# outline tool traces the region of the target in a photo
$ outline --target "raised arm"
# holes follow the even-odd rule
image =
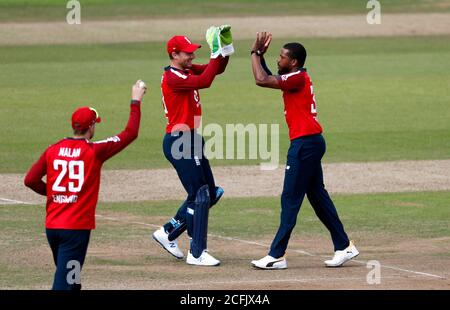
[[[199,75],[203,73],[206,68],[207,68],[208,64],[193,64],[191,68],[195,75]],[[224,72],[229,60],[229,56],[227,56],[225,57],[220,59],[220,66],[218,70],[217,75],[221,74]]]
[[[147,89],[144,83],[139,80],[132,86],[132,98],[130,106],[130,115],[125,129],[117,135],[94,143],[94,147],[97,158],[101,161],[105,161],[121,151],[138,137],[141,115],[141,111],[140,109],[142,98]]]
[[[172,72],[180,78],[173,79],[169,79],[167,82],[170,87],[175,91],[181,91],[197,89],[209,88],[211,85],[215,77],[218,73],[225,60],[221,55],[215,59],[211,58],[210,61],[204,70],[200,75],[188,75],[176,70],[171,68]]]
[[[266,63],[263,54],[260,58],[262,59],[260,59],[261,61],[261,65],[264,71],[269,75],[273,75],[269,68],[268,67]]]
[[[227,57],[221,58],[220,68],[219,66],[218,72],[217,74],[219,75],[223,73],[225,70],[227,66],[229,60],[229,56],[225,56]]]
[[[277,77],[272,75],[267,74],[271,71],[263,69],[262,62],[266,63],[261,59],[263,55],[267,50],[270,44],[272,37],[270,33],[263,32],[259,33],[258,31],[256,39],[253,45],[251,54],[252,60],[252,69],[255,80],[256,85],[263,87],[273,88],[278,89],[280,88]]]

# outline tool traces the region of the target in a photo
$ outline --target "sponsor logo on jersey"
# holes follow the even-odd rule
[[[69,195],[71,196],[63,195],[53,195],[53,202],[56,203],[62,204],[65,203],[76,203],[78,199],[78,196],[76,195]]]

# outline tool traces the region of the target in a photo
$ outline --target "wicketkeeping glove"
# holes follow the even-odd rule
[[[206,40],[210,48],[211,52],[211,58],[216,58],[220,55],[224,56],[222,57],[228,56],[234,53],[234,48],[232,44],[231,25],[223,25],[219,27],[212,26],[207,30],[206,35]]]
[[[220,32],[220,36],[221,54],[223,57],[231,55],[234,53],[234,48],[232,42],[231,26],[229,25],[221,25],[219,28]]]
[[[211,58],[217,58],[220,54],[221,50],[220,43],[220,31],[219,27],[213,26],[212,26],[207,30],[206,35],[206,40],[210,48],[211,52]]]

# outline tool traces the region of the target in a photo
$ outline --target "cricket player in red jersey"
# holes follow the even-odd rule
[[[167,43],[167,51],[171,64],[165,68],[161,82],[163,106],[167,122],[163,144],[164,155],[176,170],[181,182],[187,193],[187,198],[179,208],[175,216],[161,228],[153,233],[153,237],[165,250],[178,259],[185,257],[178,246],[177,238],[187,228],[188,234],[191,238],[190,248],[186,260],[187,264],[203,266],[218,266],[220,262],[207,252],[207,239],[208,209],[218,201],[223,194],[223,190],[215,185],[213,174],[208,160],[203,153],[204,140],[197,132],[202,114],[199,89],[209,88],[216,76],[224,71],[230,57],[212,56],[208,64],[199,65],[191,63],[195,57],[194,53],[200,46],[191,42],[186,36],[174,36]]]
[[[46,235],[53,254],[56,270],[52,290],[81,290],[80,272],[86,256],[91,230],[95,228],[95,211],[99,192],[101,168],[104,162],[122,150],[137,138],[138,134],[141,115],[140,107],[142,98],[146,90],[145,84],[139,80],[132,88],[132,97],[128,123],[124,131],[117,135],[101,141],[95,142],[90,141],[94,135],[96,123],[101,121],[96,110],[89,107],[82,107],[73,112],[72,119],[73,137],[63,139],[47,148],[36,163],[31,167],[24,180],[25,185],[39,194],[47,196],[46,211]],[[47,178],[46,184],[42,179],[46,174]]]
[[[263,56],[270,44],[272,37],[270,33],[263,32],[258,34],[251,52],[253,73],[257,86],[279,89],[283,92],[284,112],[289,131],[290,147],[288,151],[283,190],[281,198],[281,215],[279,229],[272,243],[268,255],[259,260],[255,260],[251,262],[254,267],[262,269],[284,269],[288,267],[285,255],[291,233],[296,223],[298,213],[305,195],[306,194],[316,214],[329,231],[334,245],[335,255],[331,260],[324,261],[327,267],[338,267],[359,254],[358,250],[349,239],[339,218],[335,207],[323,183],[323,176],[321,160],[325,152],[325,142],[322,134],[322,129],[317,119],[317,108],[311,80],[304,66],[306,58],[306,49],[299,43],[287,43],[282,47],[278,60],[278,75],[273,75],[267,67]]]

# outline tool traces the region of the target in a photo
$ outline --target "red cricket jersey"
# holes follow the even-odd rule
[[[140,103],[132,103],[127,128],[119,134],[102,141],[92,142],[82,138],[66,138],[47,148],[25,177],[25,185],[31,188],[38,193],[47,196],[46,211],[46,228],[55,229],[95,229],[95,211],[99,192],[101,168],[104,162],[122,150],[136,138],[138,134],[141,114]],[[47,175],[47,183],[42,182],[42,177]]]
[[[198,89],[209,88],[216,75],[223,72],[228,62],[228,57],[219,57],[215,59],[211,59],[207,65],[192,65],[192,69],[182,70],[169,66],[165,68],[161,81],[162,99],[163,106],[167,120],[166,133],[170,133],[173,131],[185,131],[199,127],[201,118],[201,108],[200,97]]]
[[[278,76],[278,82],[283,93],[283,97],[285,110],[284,111],[286,120],[289,130],[289,134],[290,140],[303,136],[322,133],[322,129],[317,119],[317,112],[315,98],[313,90],[313,86],[310,78],[305,69],[302,68],[297,71],[287,74]]]

